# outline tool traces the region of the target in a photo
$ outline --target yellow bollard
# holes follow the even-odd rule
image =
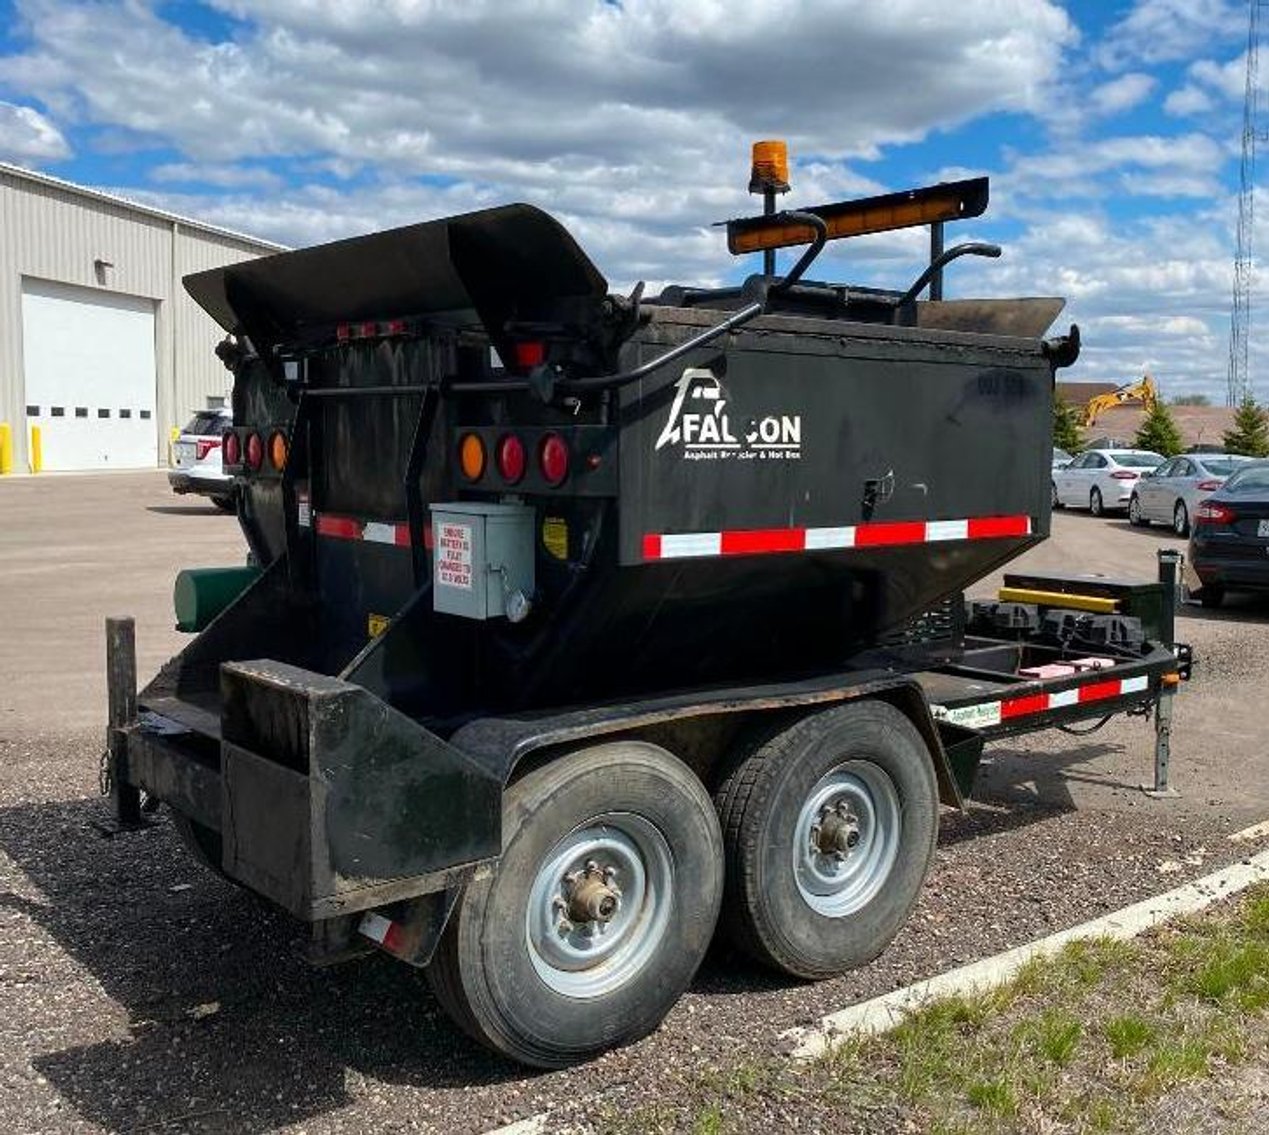
[[[42,469],[42,447],[41,430],[39,426],[30,426],[30,446],[29,465],[32,473],[40,473]]]
[[[168,446],[168,465],[174,467],[176,463],[174,453],[174,446],[181,433],[181,428],[177,426],[172,426],[170,432]]]
[[[0,475],[11,474],[13,461],[12,432],[10,425],[6,422],[0,422]]]

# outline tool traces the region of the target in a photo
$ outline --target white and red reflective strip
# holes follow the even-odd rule
[[[410,544],[409,525],[402,522],[381,522],[327,513],[313,514],[307,501],[302,499],[299,503],[297,522],[300,527],[312,527],[318,536],[355,541],[363,541],[407,548]],[[423,534],[423,545],[430,548],[433,542],[430,525],[425,527]]]
[[[798,552],[909,545],[1032,535],[1033,523],[1031,517],[1014,515],[947,520],[890,521],[870,522],[852,526],[785,528],[688,533],[650,533],[643,536],[642,551],[644,561],[686,558]]]
[[[389,952],[400,953],[404,945],[404,937],[401,925],[373,911],[363,915],[358,927],[358,932]]]
[[[936,719],[975,728],[987,728],[1010,720],[1083,704],[1118,698],[1148,691],[1150,679],[1145,675],[1119,679],[1104,679],[1057,691],[1048,692],[1040,691],[1015,697],[949,708],[941,705],[932,705],[931,710]]]

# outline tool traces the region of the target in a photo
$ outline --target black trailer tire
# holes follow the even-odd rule
[[[493,876],[468,885],[426,972],[435,995],[456,1023],[477,1040],[514,1061],[543,1068],[565,1067],[652,1033],[690,983],[713,937],[723,886],[722,840],[712,802],[696,776],[666,750],[640,741],[619,741],[566,755],[530,772],[508,788],[504,798],[503,853]],[[617,890],[616,903],[603,906],[609,918],[581,919],[573,902],[609,902],[608,886]]]
[[[1223,586],[1212,584],[1207,584],[1202,587],[1198,594],[1200,604],[1205,608],[1217,609],[1223,604],[1225,597],[1225,590]]]
[[[806,716],[748,756],[731,771],[716,794],[727,857],[726,889],[720,923],[733,945],[760,962],[799,977],[819,980],[870,962],[888,945],[907,918],[920,892],[936,846],[939,807],[937,783],[930,752],[917,729],[903,713],[886,703],[869,699]],[[848,820],[842,860],[822,851],[818,842],[830,816]]]

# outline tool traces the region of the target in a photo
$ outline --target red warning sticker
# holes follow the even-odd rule
[[[438,584],[470,591],[472,587],[472,526],[450,522],[443,522],[437,525],[436,542],[436,580]]]

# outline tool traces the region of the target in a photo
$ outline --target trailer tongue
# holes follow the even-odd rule
[[[122,818],[135,817],[140,790],[170,805],[183,839],[212,867],[312,924],[316,952],[332,956],[373,944],[427,971],[439,999],[467,1032],[511,1058],[548,1067],[569,1063],[650,1032],[686,987],[716,927],[758,960],[802,977],[828,976],[874,957],[902,926],[930,864],[940,803],[959,806],[970,790],[985,735],[1166,704],[1182,662],[1171,646],[1170,589],[1097,597],[1122,630],[1096,637],[1083,587],[1051,580],[1057,600],[1034,580],[1006,640],[982,610],[967,632],[960,591],[1048,535],[1052,373],[1078,354],[1078,332],[1045,340],[1060,300],[917,300],[930,271],[903,293],[810,281],[805,273],[828,238],[977,216],[988,200],[983,179],[730,223],[733,251],[810,246],[784,277],[770,270],[735,287],[616,296],[559,222],[528,205],[505,206],[190,276],[187,289],[230,333],[220,353],[234,374],[234,423],[223,444],[258,571],[235,598],[223,573],[183,578],[183,620],[201,632],[131,703],[126,633],[116,627],[109,769]],[[932,270],[962,254],[1000,255],[992,245],[957,245]]]

